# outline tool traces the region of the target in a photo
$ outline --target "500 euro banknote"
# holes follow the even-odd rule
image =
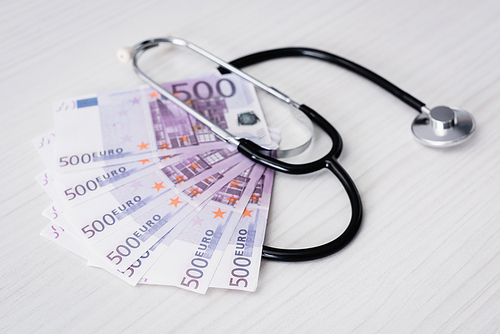
[[[214,136],[210,130],[149,87],[144,86],[139,88],[74,98],[56,102],[54,106],[55,133],[58,139],[56,145],[56,167],[62,171],[78,170],[146,159],[154,152],[158,155],[169,155],[208,144],[215,145],[222,144]],[[165,88],[193,107],[198,112],[234,135],[253,139],[262,144],[271,144],[271,138],[253,86],[232,74],[221,77],[214,77],[202,79],[193,79],[163,84]]]

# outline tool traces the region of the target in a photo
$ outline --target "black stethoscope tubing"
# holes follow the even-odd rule
[[[343,186],[349,198],[351,206],[351,218],[347,227],[341,235],[327,243],[315,247],[296,249],[283,249],[264,245],[262,257],[267,259],[290,262],[307,261],[321,258],[332,254],[340,250],[350,243],[357,233],[361,225],[362,217],[362,205],[359,193],[353,181],[346,171],[337,161],[342,149],[342,140],[340,135],[333,126],[314,110],[305,105],[300,105],[299,109],[313,122],[322,128],[332,138],[332,147],[329,153],[316,161],[303,164],[290,164],[271,157],[265,151],[262,147],[246,139],[240,139],[239,151],[249,158],[277,171],[292,174],[304,174],[314,172],[326,168],[336,175]],[[237,68],[242,68],[269,60],[290,57],[307,57],[316,59],[340,66],[362,76],[383,88],[419,112],[425,104],[373,72],[355,63],[327,52],[309,48],[294,47],[257,52],[234,60],[229,64]],[[225,68],[219,67],[221,74],[230,73]]]
[[[335,55],[331,53],[311,48],[299,47],[288,47],[263,51],[247,55],[234,60],[228,63],[239,69],[269,60],[294,57],[306,57],[324,61],[341,67],[355,73],[376,84],[404,102],[421,114],[421,109],[425,104],[377,74],[362,66],[344,58]],[[218,67],[219,70],[222,74],[230,72],[222,67]]]
[[[274,260],[292,262],[313,260],[328,256],[340,250],[352,241],[361,226],[362,214],[362,205],[359,193],[352,179],[337,160],[342,150],[342,140],[340,135],[330,123],[315,111],[304,104],[300,105],[277,90],[264,84],[238,69],[268,60],[289,57],[309,57],[337,65],[358,74],[380,86],[401,100],[420,113],[426,108],[424,103],[413,97],[378,75],[367,69],[355,63],[327,52],[310,48],[294,47],[264,51],[248,55],[227,63],[193,44],[181,39],[173,37],[146,40],[135,45],[131,54],[134,70],[145,81],[213,131],[216,136],[227,142],[237,146],[238,151],[247,157],[274,170],[291,174],[305,174],[317,171],[325,168],[331,171],[339,180],[347,193],[351,207],[351,218],[347,227],[341,235],[327,243],[315,247],[296,249],[284,249],[263,245],[263,258]],[[171,43],[186,47],[212,60],[220,65],[219,72],[224,73],[233,72],[261,89],[283,101],[299,109],[314,123],[323,129],[330,137],[332,141],[332,148],[324,157],[312,162],[301,164],[292,164],[273,158],[268,150],[246,139],[237,138],[211,122],[183,103],[144,73],[138,66],[138,59],[147,50],[158,46],[162,43]],[[122,60],[126,60],[128,51],[124,51],[126,56],[118,55]]]

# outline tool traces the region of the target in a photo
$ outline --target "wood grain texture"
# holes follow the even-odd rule
[[[500,19],[499,1],[263,1],[67,1],[3,1],[0,16],[1,51],[0,56],[1,133],[0,196],[0,333],[156,332],[202,333],[373,333],[496,333],[500,331]],[[411,138],[410,125],[416,113],[376,86],[341,69],[311,60],[295,59],[276,61],[250,68],[249,73],[319,111],[342,133],[345,146],[340,161],[358,185],[364,204],[364,223],[355,241],[340,253],[322,260],[294,264],[263,261],[257,293],[214,290],[202,296],[172,287],[152,286],[131,287],[103,271],[85,266],[85,261],[38,236],[47,221],[39,214],[51,202],[32,178],[45,167],[29,140],[53,127],[52,102],[67,97],[132,87],[142,84],[129,66],[115,61],[117,48],[166,33],[185,38],[228,60],[254,51],[287,46],[304,46],[322,49],[361,63],[432,106],[454,104],[474,113],[478,132],[466,144],[442,151],[423,147]],[[266,241],[273,245],[298,247],[322,243],[342,232],[351,214],[340,184],[324,172],[301,177],[277,176]],[[181,79],[212,67],[209,62],[177,49],[172,55],[154,54],[144,65],[163,81]],[[269,124],[282,128],[286,145],[293,144],[295,134],[287,110],[262,97]],[[328,139],[318,132],[313,148],[302,159],[312,159],[328,149]]]

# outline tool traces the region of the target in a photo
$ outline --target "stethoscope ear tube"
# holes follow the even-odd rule
[[[412,130],[417,139],[425,145],[436,147],[445,147],[455,145],[464,141],[474,132],[475,124],[473,116],[463,110],[440,106],[430,110],[420,101],[370,70],[346,59],[321,50],[298,47],[284,48],[260,52],[245,56],[228,63],[187,41],[174,37],[167,37],[147,40],[137,44],[131,49],[119,50],[118,57],[123,61],[132,58],[134,69],[139,76],[162,94],[209,128],[220,139],[237,146],[240,152],[251,159],[275,170],[291,174],[306,174],[326,168],[336,175],[348,194],[352,211],[350,223],[344,232],[338,237],[324,245],[302,249],[281,249],[267,246],[263,247],[263,258],[291,262],[317,259],[333,254],[347,245],[355,236],[360,227],[362,216],[361,199],[354,183],[347,173],[337,161],[342,149],[342,139],[333,126],[320,115],[305,105],[301,105],[273,87],[268,86],[238,69],[268,60],[289,57],[308,57],[328,62],[337,65],[360,75],[376,84],[395,96],[420,113],[413,123]],[[329,153],[317,161],[301,164],[290,164],[271,157],[269,151],[246,139],[237,138],[199,114],[146,75],[137,64],[138,58],[147,50],[158,46],[164,42],[186,47],[202,55],[220,65],[219,69],[221,73],[233,72],[262,90],[301,111],[308,117],[301,117],[302,122],[312,121],[323,129],[332,138],[332,147]],[[309,143],[287,151],[281,151],[285,155],[305,150]]]
[[[290,47],[286,48],[268,50],[244,56],[230,62],[231,65],[238,68],[241,68],[260,63],[267,60],[292,57],[307,57],[325,61],[329,63],[334,64],[355,73],[371,81],[395,96],[420,113],[422,108],[425,104],[377,74],[362,66],[346,59],[338,56],[331,53],[315,49],[302,47]],[[229,73],[229,71],[220,66],[218,69],[221,73]]]

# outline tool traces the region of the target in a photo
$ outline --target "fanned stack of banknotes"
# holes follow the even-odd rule
[[[35,177],[54,202],[42,214],[51,221],[40,234],[86,259],[89,266],[99,267],[132,285],[141,284],[171,285],[204,294],[209,287],[256,291],[261,255],[273,181],[273,172],[241,155],[235,147],[218,140],[208,128],[150,87],[144,86],[134,89],[68,99],[54,103],[55,130],[32,140],[48,168]],[[162,84],[166,89],[210,120],[234,135],[247,138],[267,147],[276,147],[280,135],[268,129],[254,87],[233,74],[229,74]]]

